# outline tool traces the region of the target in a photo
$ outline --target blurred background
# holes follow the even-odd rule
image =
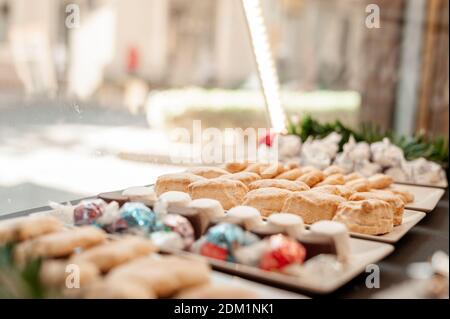
[[[152,183],[159,174],[180,169],[169,162],[169,130],[175,127],[191,128],[193,119],[201,119],[203,127],[267,127],[267,119],[241,0],[32,0],[0,0],[0,214],[46,204],[48,200],[65,201],[105,191]],[[289,116],[308,114],[323,122],[338,119],[352,128],[366,121],[408,136],[421,131],[431,136],[448,136],[449,101],[448,0],[261,0],[273,54],[282,88],[282,104]],[[366,26],[367,8],[371,3],[380,7],[380,29]]]

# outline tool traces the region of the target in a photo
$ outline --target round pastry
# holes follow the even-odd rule
[[[260,170],[260,174],[263,179],[268,179],[273,178],[278,175],[284,172],[285,169],[283,164],[281,163],[274,163],[276,164],[271,164],[268,166]]]
[[[365,178],[361,178],[359,179],[355,179],[348,182],[346,182],[345,186],[346,186],[355,192],[366,192],[370,190],[370,185],[367,179]]]
[[[330,194],[339,196],[345,199],[347,199],[355,192],[351,190],[351,189],[344,185],[325,185],[321,186],[317,186],[311,189],[312,191],[316,191]]]
[[[345,202],[340,204],[333,220],[345,224],[350,232],[372,235],[379,235],[391,232],[393,229],[393,217],[392,210],[389,205],[389,204],[384,201],[376,199],[365,199],[367,200]]]
[[[286,267],[294,265],[301,265],[306,257],[306,251],[304,247],[298,242],[294,239],[292,239],[283,235],[279,234],[280,235],[274,235],[269,238],[267,250],[265,251],[261,257],[260,263],[259,267],[264,270],[271,271],[282,271]]]
[[[345,174],[345,170],[342,168],[336,165],[332,165],[322,171],[324,174],[324,175],[328,177],[328,176],[336,174]]]
[[[312,187],[317,184],[324,180],[325,176],[320,170],[315,169],[310,171],[309,172],[302,175],[296,180],[299,181],[300,181],[306,184],[310,187]]]
[[[157,197],[155,191],[150,187],[133,187],[127,189],[122,192],[122,195],[128,197],[130,202],[131,201],[136,202],[141,202],[148,206],[153,206],[157,199]]]
[[[319,235],[331,237],[334,243],[339,261],[343,262],[347,261],[350,255],[350,240],[347,228],[344,224],[334,221],[323,220],[315,223],[311,225],[310,229],[311,233]]]
[[[284,179],[288,180],[293,181],[300,177],[303,174],[301,169],[299,168],[293,168],[282,173],[275,177],[277,179]]]
[[[316,188],[316,186],[333,185],[343,185],[345,184],[344,175],[340,174],[341,173],[337,173],[328,176],[321,182],[315,185]]]
[[[402,222],[404,210],[404,203],[400,196],[384,191],[372,191],[370,192],[359,192],[352,195],[349,199],[351,201],[356,201],[368,199],[376,199],[381,200],[387,202],[390,206],[392,210],[393,218],[393,225],[396,226],[400,225]]]
[[[346,183],[351,181],[354,180],[360,179],[364,178],[364,176],[357,172],[353,172],[353,173],[348,174],[344,176],[344,179]]]
[[[221,168],[217,167],[193,167],[195,168],[190,168],[186,170],[186,172],[199,176],[209,179],[216,178],[230,173]]]
[[[378,173],[380,174],[376,174],[368,178],[369,184],[370,184],[370,188],[377,189],[383,189],[389,187],[393,182],[393,178],[390,176],[384,174]]]
[[[217,259],[228,261],[234,261],[235,259],[234,254],[235,250],[242,246],[246,246],[255,243],[259,240],[257,236],[245,231],[238,225],[227,223],[222,223],[210,228],[202,240],[200,240],[200,244],[199,251],[201,255]]]
[[[251,206],[256,208],[260,211],[263,216],[268,216],[274,213],[281,212],[284,203],[287,198],[291,193],[289,190],[271,187],[266,188],[261,188],[253,190],[247,193],[244,199],[243,205]]]
[[[237,206],[230,209],[227,214],[229,217],[234,218],[240,221],[239,224],[241,224],[245,229],[249,230],[253,228],[262,222],[261,214],[260,213],[256,208],[249,206]]]
[[[198,181],[205,180],[205,178],[189,173],[177,173],[175,174],[168,174],[159,176],[156,182],[155,187],[156,194],[159,196],[164,193],[169,191],[173,191],[188,192],[188,186],[192,183]]]
[[[265,188],[272,187],[281,189],[285,189],[291,191],[301,191],[310,190],[309,186],[302,182],[285,180],[281,179],[261,179],[250,184],[249,186],[249,190],[253,190],[261,188]]]
[[[190,196],[194,199],[207,198],[214,199],[220,202],[223,208],[226,210],[241,204],[248,189],[242,182],[236,180],[232,180],[223,178],[216,178],[218,179],[213,179],[198,181],[191,184],[188,186]]]
[[[240,173],[236,173],[228,175],[223,175],[221,178],[236,180],[240,181],[246,185],[247,186],[251,183],[255,181],[260,180],[261,178],[258,174],[250,172],[238,172]]]
[[[248,164],[248,162],[233,162],[225,164],[225,170],[229,172],[230,173],[235,173],[240,172],[247,168]]]
[[[283,212],[295,214],[301,216],[306,224],[310,224],[322,220],[331,220],[334,216],[339,204],[345,201],[343,198],[335,195],[313,191],[306,191],[302,192],[297,192],[291,193],[286,200],[281,210]]]
[[[74,224],[77,226],[88,225],[95,224],[95,221],[102,216],[105,211],[107,204],[104,200],[100,199],[96,199],[92,200],[84,200],[79,203],[74,209],[73,215],[74,217]]]
[[[267,219],[268,224],[276,226],[282,228],[283,232],[292,237],[297,238],[304,230],[304,224],[303,220],[300,216],[292,214],[286,213],[281,213],[275,214],[270,215]]]

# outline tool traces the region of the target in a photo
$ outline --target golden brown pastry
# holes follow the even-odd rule
[[[240,172],[247,168],[247,167],[249,163],[247,162],[231,162],[225,164],[225,170],[229,172],[230,173],[235,173]]]
[[[327,176],[328,176],[336,174],[341,174],[341,175],[345,174],[345,170],[340,167],[336,165],[332,165],[322,171],[326,177]]]
[[[171,191],[178,191],[187,193],[189,184],[198,181],[205,180],[205,178],[189,173],[177,173],[173,174],[167,174],[159,176],[156,182],[155,186],[155,190],[158,196],[166,192]]]
[[[359,178],[361,179],[356,179],[346,182],[345,185],[349,188],[356,192],[366,192],[370,190],[370,185],[369,181],[365,178]]]
[[[392,209],[393,217],[393,222],[394,226],[401,225],[402,221],[404,209],[404,203],[402,199],[397,195],[384,191],[374,190],[376,191],[364,192],[359,192],[355,193],[351,196],[350,196],[349,200],[354,201],[362,200],[367,199],[375,199],[382,200],[388,203]]]
[[[285,169],[283,164],[281,163],[273,163],[275,164],[271,164],[268,166],[260,169],[260,176],[264,179],[268,179],[273,178],[278,175],[284,172]]]
[[[249,185],[249,190],[253,190],[255,189],[272,187],[289,190],[290,191],[301,191],[310,190],[309,186],[302,182],[298,181],[292,181],[280,179],[263,179],[253,182]]]
[[[300,168],[300,165],[298,161],[288,161],[285,165],[285,166],[287,170],[291,170],[296,168]]]
[[[412,203],[414,200],[415,199],[413,194],[407,191],[403,191],[392,187],[385,190],[389,191],[394,194],[400,196],[405,204]]]
[[[58,231],[62,229],[62,224],[56,217],[41,215],[32,216],[22,217],[0,221],[0,244],[4,243],[28,240],[42,235]]]
[[[269,164],[265,163],[257,162],[259,163],[253,163],[248,165],[244,170],[244,171],[251,172],[259,174],[261,173],[261,170],[269,166]]]
[[[329,175],[321,182],[315,185],[316,188],[316,186],[331,185],[344,185],[345,183],[344,177],[342,174],[338,173],[330,175]]]
[[[262,216],[268,216],[273,213],[281,212],[283,206],[286,199],[291,193],[289,190],[271,187],[266,188],[261,188],[249,191],[244,199],[243,205],[255,207],[260,211]]]
[[[194,167],[186,170],[187,173],[189,173],[209,179],[216,178],[230,173],[221,168],[217,167]]]
[[[302,166],[304,167],[300,167],[301,171],[302,176],[303,175],[310,172],[318,170],[318,169],[313,166]]]
[[[316,170],[312,170],[300,176],[297,180],[298,181],[304,182],[306,184],[310,187],[312,187],[317,184],[324,180],[325,176],[320,170],[314,169]]]
[[[300,177],[303,174],[301,169],[299,168],[293,168],[295,169],[291,169],[284,172],[275,177],[277,179],[285,179],[293,181]]]
[[[222,207],[226,210],[241,204],[248,189],[241,181],[229,179],[221,178],[217,178],[215,179],[203,180],[195,182],[189,185],[188,188],[189,193],[192,199],[208,198],[217,200],[221,203]]]
[[[322,220],[331,220],[334,216],[339,204],[345,201],[342,197],[330,194],[309,190],[311,191],[297,192],[291,193],[289,197],[286,200],[282,209],[282,213],[289,213],[301,216],[306,224],[310,224]]]
[[[393,178],[390,176],[384,174],[378,173],[380,174],[376,174],[368,178],[369,184],[370,184],[370,188],[377,189],[383,189],[389,187],[393,182]]]
[[[251,183],[253,182],[261,179],[260,175],[250,172],[240,172],[238,173],[231,174],[229,175],[225,175],[220,178],[222,178],[236,180],[240,181],[246,185],[247,186]]]
[[[393,218],[392,211],[389,206],[385,201],[374,199],[365,199],[367,200],[342,202],[339,206],[337,212],[332,221],[337,221],[345,224],[351,233],[352,232],[373,235],[379,235],[391,232],[393,229]]]
[[[60,260],[56,259],[54,260],[46,260],[43,262],[39,272],[39,277],[43,285],[46,287],[56,288],[60,289],[64,287],[67,279],[70,272],[75,270],[78,271],[80,289],[81,288],[90,283],[100,278],[100,272],[98,268],[93,263],[78,261],[80,262],[68,262],[65,260]],[[78,268],[72,268],[73,266]]]
[[[357,172],[353,172],[355,173],[351,173],[344,176],[344,178],[346,182],[347,184],[347,182],[359,179],[366,178],[363,175]]]
[[[317,191],[326,193],[339,196],[345,198],[343,199],[347,199],[355,192],[351,190],[351,189],[344,185],[325,185],[321,186],[317,186],[311,189],[313,191]]]

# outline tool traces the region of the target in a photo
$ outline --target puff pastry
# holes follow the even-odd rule
[[[295,161],[288,161],[285,165],[285,167],[289,170],[296,168],[300,168],[300,166],[299,162]]]
[[[361,174],[357,172],[353,172],[355,173],[351,173],[344,176],[344,181],[345,179],[346,183],[351,181],[354,180],[361,179],[365,177]]]
[[[312,187],[317,184],[324,180],[325,176],[320,170],[314,169],[300,176],[297,180],[298,181],[304,182],[306,184],[310,187]]]
[[[255,173],[260,174],[261,170],[269,166],[269,164],[265,163],[251,163],[253,164],[249,164],[244,170],[244,171],[251,172]]]
[[[315,186],[332,185],[344,185],[345,183],[344,177],[342,174],[338,173],[330,175],[329,175],[321,182],[315,185]]]
[[[339,206],[336,214],[333,219],[333,221],[337,221],[345,224],[351,233],[352,232],[373,235],[379,235],[391,232],[393,229],[393,215],[388,203],[384,201],[375,199],[367,199],[360,201],[350,201],[342,203]]]
[[[295,214],[301,216],[306,224],[311,224],[320,220],[331,220],[334,216],[339,204],[345,201],[342,197],[322,192],[312,191],[297,192],[291,193],[289,197],[286,200],[282,209],[282,212]]]
[[[235,173],[240,172],[247,168],[248,164],[248,162],[231,162],[225,164],[225,170],[229,172],[230,173]]]
[[[381,200],[387,202],[390,206],[392,210],[393,216],[393,222],[394,226],[401,225],[402,221],[404,209],[404,203],[402,199],[397,195],[384,191],[372,191],[370,192],[358,192],[350,196],[349,200],[354,201],[369,199],[376,199]]]
[[[387,191],[389,191],[394,194],[400,196],[405,204],[412,203],[414,200],[415,199],[413,194],[407,191],[404,191],[393,188],[388,188]]]
[[[266,188],[261,188],[249,191],[244,199],[243,205],[250,206],[256,208],[260,211],[262,216],[268,216],[274,213],[281,212],[284,203],[287,198],[291,193],[289,190],[271,187]]]
[[[241,172],[232,174],[228,175],[225,175],[220,178],[223,178],[241,181],[243,183],[247,186],[251,183],[253,182],[261,179],[260,175],[257,174],[252,172]]]
[[[383,189],[389,187],[393,182],[393,178],[390,176],[384,174],[378,173],[380,174],[376,174],[368,178],[369,184],[370,184],[370,188],[377,189]]]
[[[210,179],[198,181],[193,183],[188,186],[188,191],[192,199],[208,198],[218,200],[226,211],[227,210],[233,207],[241,204],[248,190],[248,189],[243,182],[236,180],[221,178],[214,179]]]
[[[293,168],[295,169],[291,169],[284,172],[275,177],[277,179],[285,179],[293,181],[300,177],[303,173],[301,169],[299,168]]]
[[[193,167],[195,168],[190,168],[186,170],[186,172],[199,176],[209,179],[216,178],[230,173],[221,168],[217,167]]]
[[[205,178],[189,173],[177,173],[173,174],[167,174],[159,176],[156,182],[155,187],[155,191],[159,197],[163,193],[170,191],[188,192],[188,186],[192,183],[198,181],[205,180]]]
[[[365,178],[358,178],[360,179],[355,179],[345,183],[345,185],[351,189],[356,192],[366,192],[370,190],[370,185],[369,181]]]
[[[289,190],[290,191],[301,191],[310,190],[309,186],[302,182],[298,181],[293,181],[278,179],[263,179],[253,182],[249,185],[249,190],[253,190],[255,189],[272,187]]]
[[[328,176],[336,174],[345,174],[345,170],[342,168],[336,165],[332,165],[322,171],[326,177],[327,176]]]
[[[263,179],[268,179],[273,178],[278,175],[284,172],[285,169],[283,164],[279,163],[274,163],[276,164],[270,164],[269,166],[261,168],[260,170],[260,174]]]
[[[347,199],[355,192],[352,190],[344,185],[325,185],[321,186],[317,186],[311,189],[311,190],[330,194],[339,196],[345,198],[343,199]]]

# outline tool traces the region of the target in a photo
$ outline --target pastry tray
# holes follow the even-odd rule
[[[350,244],[351,254],[348,262],[344,264],[344,268],[338,274],[325,278],[320,272],[315,276],[304,277],[285,274],[274,272],[265,271],[255,267],[241,264],[223,261],[216,259],[205,257],[213,268],[220,271],[267,284],[283,288],[302,291],[317,294],[325,294],[333,292],[347,283],[361,273],[365,271],[367,265],[376,263],[381,260],[394,251],[394,246],[384,243],[353,238],[350,238]],[[178,255],[184,255],[189,256],[194,254],[189,252],[171,252]]]
[[[402,191],[407,191],[414,195],[414,201],[411,203],[405,205],[405,208],[414,210],[418,210],[426,212],[430,212],[434,209],[445,192],[444,189],[429,187],[420,186],[412,185],[399,184],[395,183],[393,187]]]

